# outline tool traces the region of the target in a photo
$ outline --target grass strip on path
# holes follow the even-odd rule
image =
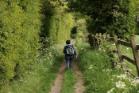
[[[62,93],[74,93],[74,87],[75,81],[75,77],[74,77],[72,69],[69,69],[65,71],[64,77],[64,81],[63,86],[61,92]]]
[[[60,68],[56,78],[54,82],[52,88],[51,86],[51,91],[48,93],[60,93],[62,88],[64,75],[65,67],[65,65],[63,63]]]
[[[74,75],[76,79],[76,82],[74,86],[75,90],[74,88],[74,93],[84,93],[85,89],[84,82],[83,75],[80,70],[76,63],[73,65]]]

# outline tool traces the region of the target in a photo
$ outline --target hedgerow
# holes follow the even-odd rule
[[[39,34],[41,22],[40,19],[40,1],[38,0],[1,0],[0,3],[0,82],[7,82],[12,80],[18,78],[24,74],[24,72],[31,69],[31,65],[36,61],[36,57],[38,54],[39,43],[38,45],[39,38]]]

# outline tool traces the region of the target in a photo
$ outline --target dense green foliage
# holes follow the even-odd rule
[[[38,64],[33,64],[32,66],[32,70],[29,71],[24,74],[24,77],[19,78],[21,79],[15,80],[7,84],[3,85],[0,91],[0,93],[10,93],[8,92],[13,93],[47,93],[49,92],[55,78],[59,68],[63,59],[63,58],[59,52],[54,47],[50,47],[52,48],[49,48],[49,50],[45,50],[43,53],[43,55],[39,55],[41,56],[37,57],[37,61],[36,63]]]
[[[52,17],[51,21],[51,25],[50,28],[51,26],[50,31],[50,39],[51,43],[64,43],[65,41],[65,39],[70,39],[70,32],[73,25],[73,22],[72,15],[67,13],[62,13],[58,14],[54,14],[56,15]]]
[[[38,43],[39,39],[40,23],[40,1],[38,0],[33,1],[31,0],[14,0],[10,1],[2,0],[0,2],[0,81],[8,81],[18,77],[24,73],[26,69],[27,70],[30,70],[32,65],[36,61],[37,53],[39,47]]]
[[[54,1],[49,0],[45,0],[43,11],[44,13],[43,20],[46,20],[43,22],[42,35],[44,37],[46,37],[44,38],[50,40],[51,45],[52,44],[61,43],[65,42],[66,39],[70,39],[70,34],[71,28],[72,28],[74,24],[73,15],[69,12],[66,10],[68,9],[67,4],[66,2],[59,0],[52,0]],[[48,22],[45,22],[46,21]],[[44,36],[45,35],[47,36]]]
[[[51,46],[47,44],[49,43],[54,44],[58,43],[62,43],[66,41],[65,40],[70,38],[70,31],[73,25],[73,16],[67,10],[66,3],[60,2],[57,0],[53,1],[49,0],[39,1],[41,0],[34,0],[36,1],[30,0],[31,1],[25,0],[16,0],[8,1],[2,0],[4,1],[0,1],[0,85],[0,89],[2,86],[2,90],[0,92],[5,93],[9,92],[18,93],[28,93],[33,92],[33,88],[35,87],[32,82],[34,82],[34,84],[41,84],[39,85],[41,86],[36,88],[36,92],[38,91],[43,93],[44,92],[48,92],[54,78],[57,71],[57,68],[52,68],[54,71],[55,69],[54,73],[49,73],[52,72],[51,67],[52,66],[54,66],[55,60],[59,61],[55,54],[57,48],[54,48],[52,52],[50,48],[47,48]],[[47,85],[43,83],[40,82],[47,82]],[[15,88],[18,86],[19,90]],[[32,79],[32,81],[30,77],[34,77]],[[57,67],[60,66],[56,64]],[[51,51],[50,53],[47,50]],[[21,83],[21,86],[18,85]],[[28,82],[28,84],[25,83]],[[64,46],[59,46],[62,47]],[[46,53],[43,52],[45,51]],[[37,56],[42,56],[40,57]]]
[[[48,93],[53,83],[52,83],[56,76],[58,68],[63,60],[62,54],[61,56],[63,45],[66,40],[71,38],[71,32],[73,32],[76,38],[74,38],[79,51],[82,51],[81,56],[81,62],[80,66],[85,76],[86,84],[87,88],[86,93],[90,93],[94,92],[99,93],[103,93],[107,91],[114,86],[112,81],[109,79],[113,78],[115,83],[117,79],[113,75],[121,74],[121,71],[118,70],[114,71],[110,69],[111,65],[109,58],[106,53],[98,51],[86,50],[84,52],[84,47],[88,48],[89,44],[87,42],[86,44],[88,32],[93,33],[101,32],[102,33],[110,33],[111,35],[116,34],[120,37],[127,37],[135,32],[136,25],[135,20],[135,15],[136,5],[136,0],[68,0],[6,0],[0,0],[0,93]],[[68,70],[65,74],[65,78],[62,93],[67,93],[67,89],[69,93],[73,93],[73,84],[75,83],[73,74]],[[128,84],[125,84],[135,93],[139,89]],[[126,90],[119,90],[114,93],[119,93]],[[125,79],[125,83],[129,83],[129,81]],[[106,85],[101,85],[102,82]],[[107,47],[105,44],[105,48]]]
[[[94,33],[99,33],[97,32],[105,33],[116,34],[120,37],[127,36],[130,34],[133,34],[135,31],[135,14],[136,4],[136,0],[71,0],[70,6],[72,10],[81,11],[81,13],[83,13],[91,17],[92,20],[89,20],[90,25],[89,26],[89,32]]]

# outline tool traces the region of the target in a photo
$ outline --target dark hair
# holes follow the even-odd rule
[[[71,42],[72,41],[68,40],[67,39],[66,44],[70,44]]]

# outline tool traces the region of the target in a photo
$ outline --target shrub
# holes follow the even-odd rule
[[[71,0],[69,6],[71,7],[71,11],[72,10],[78,11],[91,17],[91,21],[90,19],[89,22],[88,28],[90,33],[106,33],[106,32],[113,35],[114,34],[118,35],[120,37],[127,37],[131,34],[135,33],[135,25],[136,27],[135,18],[136,0],[112,0],[93,0]]]

